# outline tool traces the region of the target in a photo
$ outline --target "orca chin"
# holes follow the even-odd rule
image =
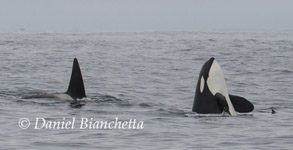
[[[227,112],[232,116],[237,116],[236,112],[243,113],[251,112],[254,108],[253,104],[244,98],[239,96],[231,95],[228,92],[225,81],[223,72],[219,64],[216,59],[212,57],[202,66],[199,76],[195,93],[194,101],[192,111],[195,112],[205,114],[217,114]]]
[[[72,100],[76,101],[77,99],[81,99],[85,97],[87,97],[86,96],[83,79],[82,76],[78,61],[76,58],[74,58],[72,70],[71,77],[67,91],[64,93],[46,94],[33,95],[31,96],[21,97],[24,99],[29,99],[46,98],[55,99],[68,100]]]

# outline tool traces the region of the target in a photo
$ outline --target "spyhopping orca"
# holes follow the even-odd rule
[[[32,96],[23,97],[24,99],[41,98],[49,98],[65,100],[72,100],[76,101],[76,99],[81,99],[85,97],[86,97],[86,95],[83,80],[79,65],[78,61],[75,57],[73,63],[73,64],[71,77],[68,89],[65,93],[49,94],[34,95]]]
[[[203,66],[200,72],[195,93],[194,103],[191,111],[204,114],[215,114],[219,113],[228,112],[232,116],[237,116],[237,112],[241,113],[245,113],[253,111],[254,107],[252,103],[242,97],[228,94],[223,72],[219,64],[215,58],[210,58]]]

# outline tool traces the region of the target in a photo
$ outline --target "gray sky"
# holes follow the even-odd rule
[[[29,31],[176,31],[221,30],[293,30],[293,0],[0,0],[0,31],[14,31],[23,28]]]

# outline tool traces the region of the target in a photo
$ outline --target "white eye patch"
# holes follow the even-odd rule
[[[200,83],[200,91],[202,94],[204,87],[205,81],[202,75]]]

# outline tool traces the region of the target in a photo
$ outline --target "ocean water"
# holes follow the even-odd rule
[[[11,33],[0,33],[0,141],[1,149],[48,149],[128,149],[218,149],[292,149],[293,132],[293,32],[244,32],[240,31],[212,32],[147,32],[131,33],[127,32],[99,33],[30,33],[24,31]],[[232,117],[225,115],[200,115],[191,112],[196,84],[201,66],[211,57],[215,57],[223,69],[229,93],[242,96],[248,99],[254,104],[255,108],[253,112]],[[72,62],[74,57],[78,58],[83,76],[87,98],[80,100],[86,104],[80,108],[72,108],[69,101],[63,101],[51,99],[22,99],[22,96],[44,93],[59,93],[67,90],[72,68]],[[134,119],[138,122],[143,122],[143,129],[102,129],[78,128],[83,118],[95,121],[113,121],[117,118],[121,121]],[[43,118],[48,122],[72,122],[75,118],[74,128],[64,129],[57,129],[41,128],[43,122],[39,122],[35,118]],[[19,125],[26,125],[27,121],[19,124],[22,117],[30,120],[30,126],[26,129],[22,129]],[[34,127],[38,123],[40,130]],[[272,115],[272,108],[276,112]]]

